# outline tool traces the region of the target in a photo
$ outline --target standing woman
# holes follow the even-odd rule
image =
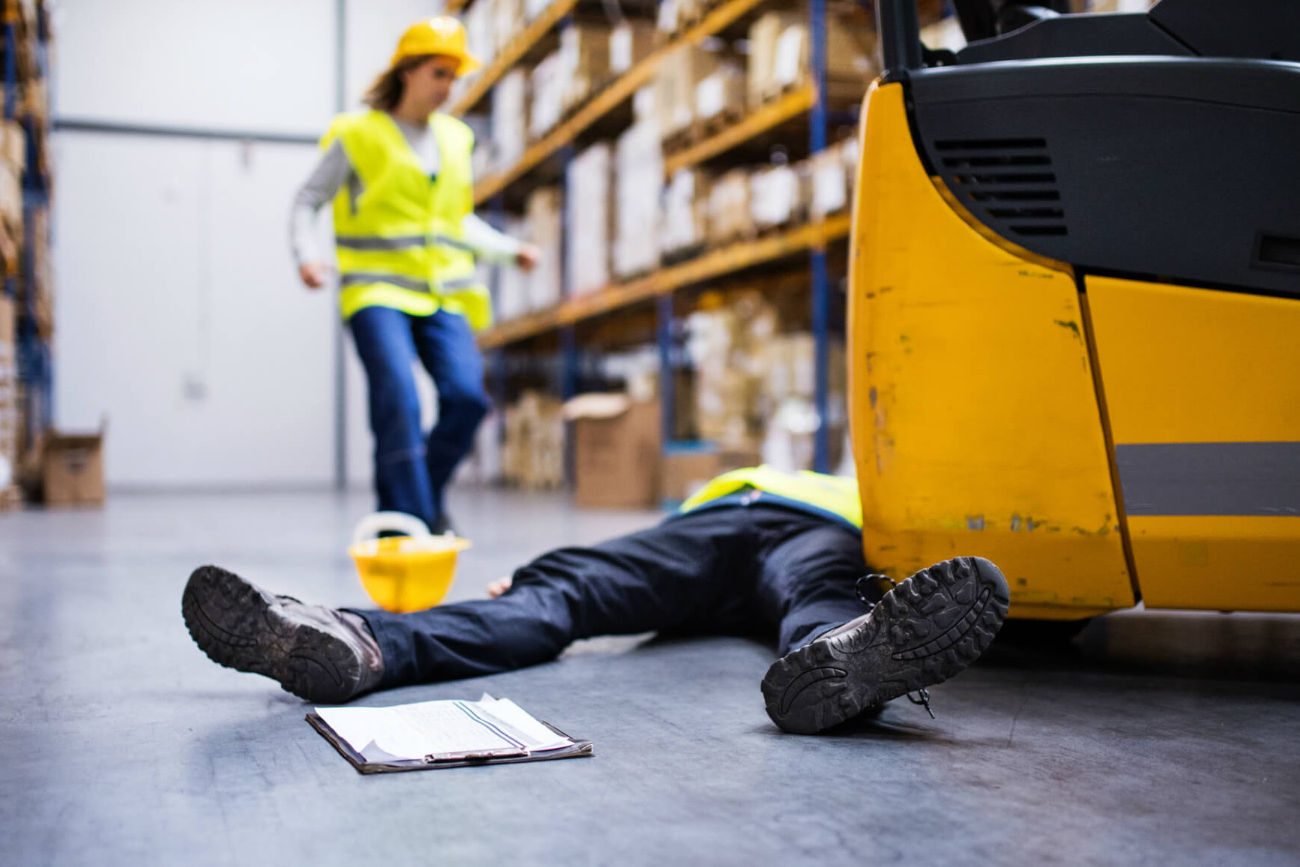
[[[472,447],[476,429],[490,406],[483,384],[483,363],[472,334],[491,323],[490,298],[476,275],[475,258],[532,269],[538,259],[535,248],[501,234],[473,215],[471,160],[473,133],[462,121],[440,111],[456,78],[480,66],[467,50],[465,29],[456,18],[438,17],[418,22],[403,33],[388,69],[379,76],[364,97],[371,110],[337,116],[322,141],[323,156],[294,200],[291,238],[302,281],[313,290],[326,284],[330,268],[313,248],[314,217],[320,208],[332,199],[341,307],[366,372],[379,509],[404,512],[423,519],[436,533],[450,529],[443,492],[456,466]],[[434,380],[438,394],[438,419],[426,440],[423,434],[412,362],[418,359]]]

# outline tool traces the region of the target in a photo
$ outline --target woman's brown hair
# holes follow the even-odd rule
[[[401,100],[404,90],[402,76],[404,72],[414,68],[428,60],[435,55],[416,55],[404,58],[377,77],[366,92],[362,101],[372,109],[392,112]]]

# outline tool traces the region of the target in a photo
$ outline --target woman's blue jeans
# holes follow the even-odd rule
[[[473,446],[475,434],[490,405],[484,387],[483,362],[465,317],[440,310],[429,316],[413,316],[387,307],[366,307],[347,320],[368,379],[370,423],[375,442],[374,471],[379,509],[406,512],[434,526],[444,514],[444,490],[458,464]],[[438,411],[436,424],[426,438],[421,429],[420,406],[413,365],[417,358],[432,377],[437,389]]]

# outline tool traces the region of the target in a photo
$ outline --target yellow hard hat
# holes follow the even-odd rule
[[[459,62],[457,75],[462,76],[471,73],[481,66],[480,61],[468,52],[466,30],[459,20],[450,16],[440,16],[422,20],[412,25],[402,34],[389,66],[394,66],[406,57],[427,55],[439,55],[452,57]]]

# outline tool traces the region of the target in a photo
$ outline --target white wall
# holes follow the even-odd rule
[[[326,485],[334,479],[334,299],[327,293],[309,293],[297,283],[286,241],[288,203],[317,156],[314,146],[66,130],[55,133],[54,261],[56,286],[55,421],[61,428],[91,427],[108,418],[106,473],[110,487]],[[65,0],[59,6],[53,99],[55,117],[109,124],[179,127],[315,137],[336,109],[335,0]],[[350,0],[345,5],[347,53],[344,80],[350,108],[387,58],[403,26],[440,8],[437,0]],[[349,338],[346,344],[349,386],[345,410],[350,481],[368,485],[370,442],[365,415],[364,386]]]

